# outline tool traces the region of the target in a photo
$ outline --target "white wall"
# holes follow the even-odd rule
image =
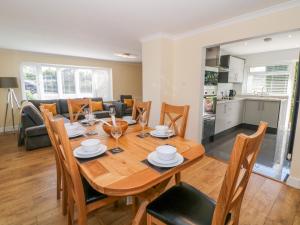
[[[204,48],[218,44],[267,35],[274,33],[292,30],[300,28],[300,6],[296,6],[291,8],[286,8],[272,12],[269,12],[238,21],[232,22],[218,27],[190,33],[174,40],[170,39],[169,42],[174,44],[172,80],[173,90],[171,103],[176,104],[188,104],[191,106],[189,116],[186,137],[200,141],[202,132],[202,107],[203,91],[202,87],[204,73],[203,69],[205,56]],[[143,63],[147,64],[147,71],[143,69],[144,77],[152,74],[151,62],[145,60],[146,55],[143,54]],[[295,149],[300,151],[300,142],[299,146],[295,145]],[[144,41],[142,50],[148,45]],[[154,79],[147,77],[148,81],[152,80],[154,83]],[[300,177],[300,170],[296,175]],[[298,160],[300,162],[300,157]]]

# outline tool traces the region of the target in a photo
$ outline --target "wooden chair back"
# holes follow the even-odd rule
[[[189,110],[189,105],[180,106],[170,105],[166,103],[162,103],[160,118],[160,125],[166,124],[167,125],[175,131],[175,134],[181,137],[184,137],[185,135],[186,128]]]
[[[141,115],[143,115],[145,118],[147,122],[146,126],[147,125],[148,125],[150,115],[151,105],[152,102],[150,101],[143,102],[139,102],[134,99],[132,115],[132,118],[137,121],[138,121]]]
[[[58,200],[60,197],[60,193],[62,188],[63,170],[61,160],[59,154],[58,147],[55,141],[53,132],[50,126],[49,118],[53,119],[53,116],[51,112],[44,108],[44,106],[40,106],[40,110],[44,121],[45,126],[47,130],[48,135],[54,151],[55,160],[56,162],[57,180],[57,190]]]
[[[90,110],[90,100],[88,98],[84,98],[82,99],[69,99],[67,100],[68,108],[70,119],[71,122],[76,122],[78,119],[79,115],[83,113],[84,109],[88,106]]]
[[[224,225],[227,221],[226,225],[231,224],[237,225],[238,223],[240,210],[243,198],[251,173],[259,151],[267,128],[267,123],[261,122],[258,128],[257,132],[249,136],[242,134],[237,135],[233,149],[231,155],[230,160],[216,205],[215,211],[214,212],[212,225]]]
[[[65,128],[63,119],[59,119],[57,120],[50,120],[50,125],[53,129],[56,143],[59,145],[59,149],[61,153],[62,159],[62,163],[64,170],[65,175],[68,189],[69,199],[70,197],[74,200],[78,210],[78,224],[86,224],[86,216],[82,216],[87,214],[87,210],[86,205],[84,191],[80,174],[79,169],[75,160],[70,142]]]

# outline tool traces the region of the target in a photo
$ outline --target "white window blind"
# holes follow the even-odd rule
[[[34,63],[22,64],[21,72],[22,70],[22,79],[23,97],[27,99],[44,99],[67,98],[94,97],[103,97],[104,100],[112,100],[112,86],[111,69],[107,68],[91,68],[60,65],[53,65]]]
[[[254,67],[250,67],[247,79],[247,93],[250,94],[255,94],[259,93],[273,95],[287,95],[288,93],[289,73],[288,66],[286,65],[277,65],[275,66],[266,66]]]

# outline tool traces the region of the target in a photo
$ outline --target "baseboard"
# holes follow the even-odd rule
[[[8,126],[5,128],[5,132],[16,132],[18,129],[16,125],[14,129],[13,126]],[[0,127],[0,133],[3,133],[4,129],[3,127]]]
[[[289,176],[286,183],[288,183],[286,184],[297,189],[300,189],[300,178],[292,177],[294,176]]]

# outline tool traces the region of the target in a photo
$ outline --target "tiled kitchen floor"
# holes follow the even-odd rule
[[[260,151],[258,156],[254,170],[259,173],[280,180],[284,180],[288,171],[289,173],[288,167],[289,169],[288,161],[284,160],[280,167],[277,162],[279,157],[281,150],[277,148],[281,148],[280,144],[275,145],[278,143],[278,139],[282,140],[283,138],[279,131],[278,134],[271,134],[267,133],[264,140]],[[220,159],[224,161],[228,161],[234,144],[235,139],[237,134],[242,133],[249,135],[255,132],[255,131],[243,128],[240,128],[225,135],[217,138],[215,138],[214,142],[209,143],[205,144],[206,151],[207,155],[211,156],[215,158]],[[285,159],[285,154],[280,154],[283,155]]]

